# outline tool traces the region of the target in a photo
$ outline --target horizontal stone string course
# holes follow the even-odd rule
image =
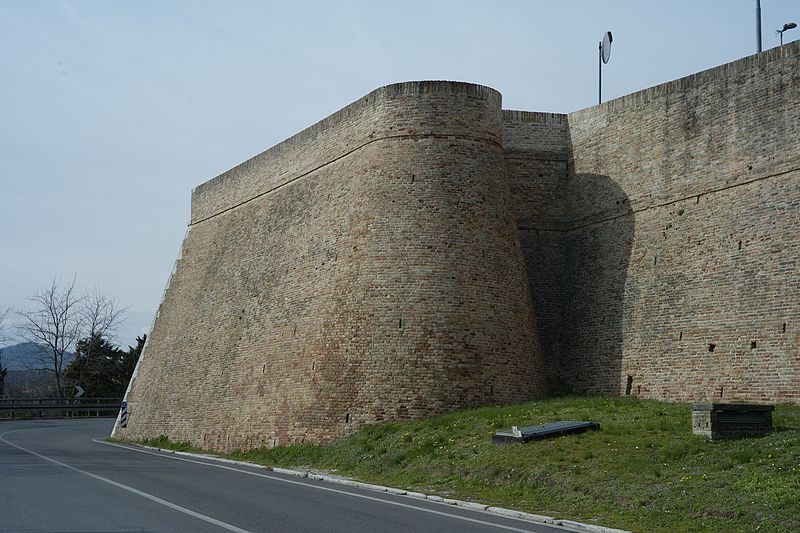
[[[487,143],[502,147],[501,141],[496,139],[483,139],[474,137],[444,134],[431,134],[401,135],[390,136],[373,139],[325,162],[320,165],[301,174],[287,178],[281,183],[272,188],[259,193],[252,197],[246,199],[237,204],[222,208],[218,211],[208,215],[204,218],[190,221],[190,226],[199,223],[241,206],[253,200],[274,192],[283,187],[292,183],[296,180],[307,176],[320,169],[354,153],[368,145],[376,142],[404,140],[417,141],[427,138],[436,139],[457,139],[479,143]]]
[[[688,197],[679,198],[662,204],[647,206],[620,214],[573,226],[566,224],[567,227],[558,228],[538,227],[527,227],[519,226],[518,231],[543,231],[560,232],[564,233],[583,229],[590,226],[607,222],[612,222],[620,218],[631,216],[644,211],[666,207],[691,200],[696,200],[701,197],[709,195],[764,180],[783,176],[783,175],[800,171],[800,168],[794,168],[789,170],[761,177],[720,188],[715,190],[711,190]]]

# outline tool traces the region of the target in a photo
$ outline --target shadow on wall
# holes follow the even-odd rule
[[[626,284],[634,234],[634,217],[626,192],[609,176],[574,172],[574,162],[571,149],[564,192],[565,202],[563,229],[563,257],[561,261],[561,303],[562,307],[561,352],[549,354],[554,364],[548,365],[553,372],[549,380],[551,393],[622,394],[636,392],[629,389],[634,385],[622,377],[625,312],[624,307]]]

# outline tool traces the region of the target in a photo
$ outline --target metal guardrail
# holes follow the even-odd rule
[[[69,399],[47,398],[0,398],[0,418],[87,417],[116,416],[119,411],[122,400],[121,398],[75,398]]]

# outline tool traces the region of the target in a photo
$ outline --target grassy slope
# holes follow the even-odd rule
[[[775,414],[775,432],[766,437],[713,443],[692,435],[690,406],[624,398],[554,398],[508,407],[490,407],[455,413],[426,420],[376,425],[324,447],[292,446],[235,453],[230,456],[269,465],[322,469],[367,481],[549,515],[639,531],[800,531],[800,406],[778,405]],[[497,429],[538,424],[558,420],[591,420],[601,423],[601,431],[505,447],[493,446],[491,436]],[[188,444],[170,443],[163,438],[146,442],[156,446],[188,449]]]

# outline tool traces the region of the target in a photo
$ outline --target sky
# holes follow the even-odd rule
[[[458,1],[432,0],[307,1],[101,0],[0,0],[0,308],[22,308],[34,292],[56,280],[66,283],[75,278],[80,291],[98,290],[128,308],[126,321],[118,328],[116,341],[125,347],[150,327],[182,241],[188,220],[191,189],[318,121],[378,87],[400,81],[432,79],[459,80],[489,85],[503,93],[503,108],[567,113],[597,104],[597,43],[608,29],[614,37],[611,60],[603,68],[603,99],[611,99],[756,53],[755,0]],[[800,3],[795,0],[762,0],[763,50],[779,45],[775,30],[791,20],[800,23]],[[785,33],[785,43],[800,37],[799,29]]]

